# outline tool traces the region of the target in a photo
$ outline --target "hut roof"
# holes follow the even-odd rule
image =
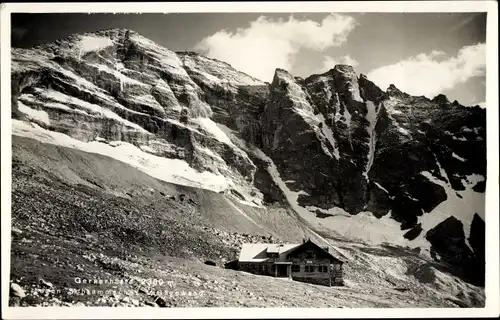
[[[311,243],[315,245],[318,249],[324,251],[333,258],[343,263],[346,261],[341,257],[334,255],[335,251],[319,246],[310,240],[306,242],[298,244],[280,244],[258,243],[243,243],[241,251],[238,260],[240,262],[264,262],[270,258],[268,254],[273,253],[278,254],[278,258],[272,261],[286,261],[286,255],[306,244]]]

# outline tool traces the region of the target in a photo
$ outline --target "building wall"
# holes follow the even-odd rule
[[[272,268],[273,264],[273,262],[265,262],[261,263],[249,262],[240,262],[238,266],[238,270],[245,271],[253,274],[268,275],[273,276],[275,275]]]
[[[329,259],[310,259],[292,258],[292,279],[299,281],[318,284],[327,285],[343,285],[342,264],[331,264]],[[293,272],[293,265],[300,265],[300,272]],[[306,266],[310,266],[314,267],[314,272],[306,272]],[[320,266],[326,267],[328,271],[324,272],[320,272],[319,269]]]
[[[330,264],[329,259],[301,259],[295,258],[291,260],[293,265],[300,265],[300,272],[291,272],[291,276],[293,280],[310,283],[325,285],[343,285],[342,264]],[[273,267],[274,261],[267,261],[262,263],[248,262],[240,262],[238,268],[239,270],[261,275],[276,276]],[[305,272],[305,266],[314,266],[314,272]],[[324,272],[319,272],[319,266],[326,266],[328,271]]]

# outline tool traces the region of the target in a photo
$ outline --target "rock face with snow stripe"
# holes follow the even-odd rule
[[[233,145],[217,125],[209,118],[213,113],[204,96],[204,92],[188,73],[191,69],[184,67],[185,58],[129,30],[114,29],[101,31],[92,34],[76,35],[48,44],[41,45],[32,49],[12,49],[12,90],[14,118],[31,121],[51,132],[63,133],[79,141],[107,143],[120,141],[132,144],[146,152],[157,156],[186,161],[194,170],[211,172],[224,178],[226,182],[212,189],[216,191],[235,189],[240,194],[257,193],[252,183],[256,167],[244,152]],[[239,85],[263,84],[234,70],[230,81],[219,78],[233,90],[237,90]],[[172,177],[175,182],[201,187],[205,186],[183,176],[182,171],[177,178]],[[218,70],[219,61],[216,66],[205,66],[209,71]],[[246,197],[247,201],[255,200],[260,203],[260,198]],[[206,83],[216,76],[207,75]],[[206,63],[216,63],[206,58]],[[231,70],[228,65],[225,71]]]
[[[287,184],[292,191],[304,191],[299,197],[299,203],[305,206],[311,204],[317,205],[321,201],[320,207],[342,206],[337,192],[336,180],[331,178],[338,176],[336,161],[333,155],[334,150],[322,133],[319,127],[321,122],[317,116],[319,112],[312,104],[307,92],[294,79],[286,70],[277,70],[270,88],[270,95],[261,118],[263,151],[274,161],[280,173],[281,178],[285,181],[295,181]],[[331,190],[326,196],[322,191],[326,189]]]
[[[427,248],[440,241],[427,233],[451,216],[462,224],[447,221],[443,230],[462,229],[466,236],[464,242],[473,249],[472,255],[461,255],[461,267],[469,259],[480,259],[481,228],[477,219],[484,219],[484,197],[486,174],[485,109],[465,107],[443,95],[432,98],[410,96],[391,85],[384,91],[363,75],[358,76],[352,66],[338,65],[322,74],[316,74],[305,78],[295,77],[286,70],[277,69],[271,85],[232,68],[226,63],[191,52],[173,52],[130,30],[112,29],[72,36],[28,49],[12,49],[12,109],[14,134],[106,155],[131,164],[151,175],[170,182],[223,192],[246,204],[262,206],[273,204],[292,207],[302,218],[313,226],[366,241],[376,241],[374,236],[365,230],[384,230],[396,244]],[[353,232],[353,224],[361,231]],[[383,236],[378,242],[389,241]]]

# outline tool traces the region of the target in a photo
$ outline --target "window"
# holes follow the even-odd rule
[[[315,267],[313,266],[305,266],[305,272],[314,272]]]
[[[314,252],[312,251],[307,251],[306,254],[306,258],[310,259],[314,258]]]
[[[324,273],[328,272],[328,266],[319,266],[319,272],[326,272]]]
[[[300,272],[300,265],[292,265],[292,272]]]

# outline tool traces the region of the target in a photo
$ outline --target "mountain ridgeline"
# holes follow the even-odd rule
[[[437,260],[459,267],[462,277],[475,284],[484,285],[484,198],[486,175],[486,111],[477,106],[465,107],[441,94],[432,99],[421,96],[411,96],[392,85],[385,91],[347,65],[335,65],[331,70],[305,78],[295,77],[286,70],[277,69],[270,84],[233,69],[226,63],[192,52],[174,52],[160,46],[131,30],[113,29],[73,36],[29,49],[12,48],[12,102],[13,134],[105,155],[130,164],[160,180],[221,193],[248,206],[263,208],[275,205],[292,208],[301,220],[325,237],[345,237],[367,242],[390,242],[426,250]],[[349,224],[358,225],[368,223],[364,232],[346,234]],[[371,227],[389,235],[382,240],[370,237]]]

